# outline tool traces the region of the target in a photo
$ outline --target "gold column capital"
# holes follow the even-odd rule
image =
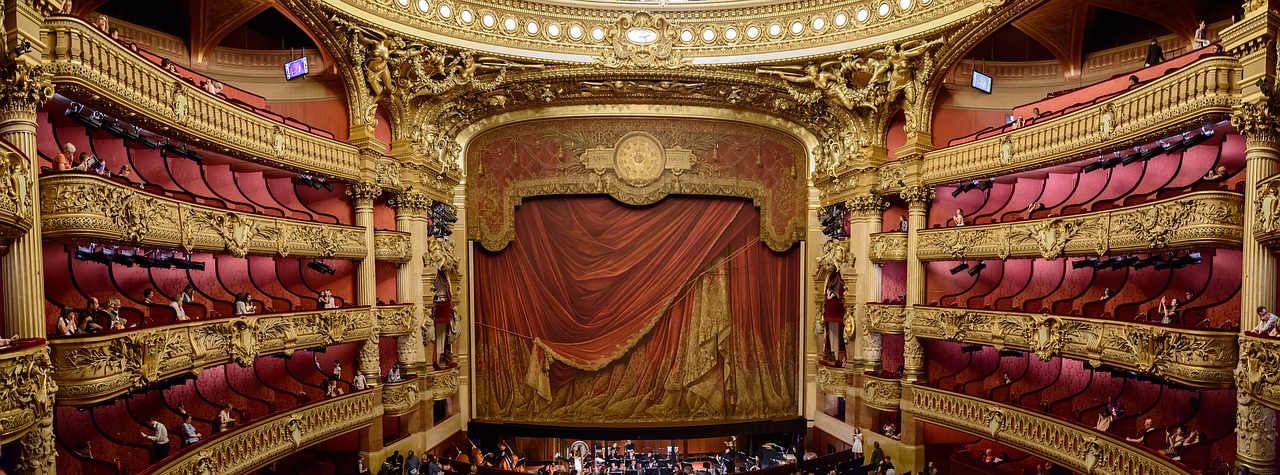
[[[374,202],[382,193],[382,188],[378,184],[366,181],[349,183],[345,193],[350,197],[357,208],[372,207]]]
[[[1271,100],[1265,99],[1260,101],[1250,102],[1242,102],[1234,107],[1230,122],[1246,139],[1249,148],[1265,148],[1280,151],[1280,123],[1275,114],[1276,105]]]
[[[392,207],[396,209],[398,214],[411,215],[425,215],[433,204],[433,200],[425,194],[411,191],[397,194],[388,202]]]
[[[930,204],[935,197],[935,191],[933,187],[925,186],[906,186],[901,189],[899,193],[900,197],[906,202],[910,208],[921,208]]]
[[[889,207],[888,203],[875,194],[865,194],[855,195],[845,202],[846,207],[852,216],[856,218],[880,217],[882,212]]]
[[[30,64],[20,61],[0,76],[0,111],[7,115],[17,113],[33,113],[54,95],[54,89],[51,80],[52,75],[48,73],[42,64]]]

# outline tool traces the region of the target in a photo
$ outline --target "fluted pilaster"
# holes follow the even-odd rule
[[[908,205],[908,233],[906,275],[906,304],[909,313],[912,306],[925,303],[925,267],[917,255],[919,244],[919,232],[927,227],[927,209],[935,197],[934,188],[922,186],[904,187],[900,195]],[[924,376],[923,352],[918,339],[910,329],[910,318],[905,322],[904,355],[904,378],[909,381],[916,381]]]
[[[847,349],[847,356],[853,359],[858,370],[877,370],[881,360],[881,334],[869,332],[865,302],[880,301],[881,268],[869,258],[869,247],[861,240],[849,240],[858,243],[851,246],[850,252],[853,257],[854,285],[854,292],[846,293],[846,309],[852,309],[854,315],[852,319],[846,318],[847,322],[851,320],[856,328],[845,328],[845,334],[855,336],[845,342],[850,345]],[[851,220],[850,236],[867,236],[881,231],[882,223],[882,213],[889,206],[881,197],[871,194],[854,196],[846,204]]]
[[[397,282],[397,295],[400,302],[414,302],[415,306],[412,329],[422,328],[424,321],[424,306],[426,302],[422,293],[424,244],[427,240],[428,213],[432,200],[425,195],[417,193],[403,193],[395,196],[390,203],[396,210],[397,230],[410,233],[411,252],[409,261],[399,268]],[[400,363],[406,367],[407,372],[423,374],[427,366],[422,331],[413,331],[398,339],[397,352]]]
[[[27,204],[27,209],[20,209],[17,214],[31,218],[32,228],[24,235],[14,240],[7,253],[0,260],[0,278],[3,282],[3,308],[6,334],[16,333],[25,337],[37,337],[45,335],[44,292],[41,229],[38,213],[38,163],[31,162],[29,158],[37,156],[36,137],[36,111],[53,93],[53,89],[42,67],[18,64],[0,79],[0,137],[12,144],[28,158],[26,168],[29,197],[21,202]]]

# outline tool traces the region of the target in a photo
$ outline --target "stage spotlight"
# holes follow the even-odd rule
[[[1157,254],[1153,255],[1149,255],[1148,257],[1138,260],[1132,264],[1132,268],[1136,269],[1140,269],[1151,266],[1162,260],[1164,256]]]
[[[1025,355],[1022,351],[1007,349],[999,351],[999,357],[1003,358],[1004,357],[1022,357]]]
[[[326,274],[330,275],[334,275],[336,271],[335,269],[329,266],[318,261],[311,261],[306,264],[307,267],[317,272]]]
[[[977,185],[977,189],[981,191],[986,191],[990,189],[993,185],[995,181],[995,178],[989,178],[986,180],[982,181]]]
[[[112,262],[129,267],[133,267],[136,262],[134,253],[130,251],[120,250],[118,249],[111,253],[111,258]]]
[[[1072,269],[1094,268],[1098,265],[1099,261],[1097,258],[1085,258],[1085,259],[1077,261],[1071,263]]]
[[[979,345],[966,345],[961,348],[962,353],[966,353],[979,352],[983,350],[983,346]]]
[[[24,55],[32,50],[32,45],[30,41],[24,39],[20,41],[15,45],[14,50],[13,49],[15,58],[20,57]]]
[[[131,140],[149,149],[153,150],[159,147],[159,143],[143,135],[140,127],[134,126],[133,129],[133,136]]]
[[[1166,144],[1164,144],[1164,153],[1171,154],[1177,152],[1185,147],[1185,136],[1178,136],[1176,140]]]
[[[1088,173],[1104,168],[1104,164],[1103,159],[1100,158],[1096,161],[1092,162],[1085,165],[1083,169],[1084,173]]]
[[[974,276],[978,275],[981,271],[987,267],[984,261],[979,261],[976,265],[969,269],[967,272],[970,276]]]
[[[1184,146],[1189,148],[1204,142],[1214,135],[1214,131],[1211,129],[1203,129],[1200,133],[1187,137],[1184,141]]]
[[[951,192],[951,196],[954,197],[952,198],[957,197],[965,191],[963,187],[964,186],[959,186]]]
[[[1141,158],[1144,160],[1148,160],[1166,152],[1163,143],[1158,143],[1157,145],[1145,151],[1141,151]]]
[[[64,113],[68,117],[85,127],[97,130],[101,129],[102,123],[100,119],[93,114],[84,114],[84,105],[76,103],[72,103]]]
[[[198,163],[202,162],[203,156],[198,152],[190,149],[184,146],[180,146],[167,142],[161,145],[162,155],[169,154],[175,155],[189,159]]]
[[[950,269],[950,274],[954,275],[969,268],[969,264],[966,262],[962,262],[962,263]]]

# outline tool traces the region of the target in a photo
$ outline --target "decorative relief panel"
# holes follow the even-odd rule
[[[1096,475],[1179,475],[1196,471],[1156,452],[1135,446],[1109,434],[1066,422],[1061,419],[1020,408],[920,385],[912,385],[909,390],[910,405],[902,409],[915,415],[918,420],[935,424],[975,435],[1044,457],[1074,472]]]
[[[50,361],[48,349],[43,340],[36,340],[13,347],[0,354],[0,377],[6,382],[0,389],[0,443],[9,443],[38,428],[38,424],[52,410],[53,394],[56,388],[49,371]]]
[[[905,261],[907,257],[907,233],[903,232],[890,232],[888,233],[879,233],[870,235],[868,246],[870,259],[874,262],[894,262]]]
[[[1240,364],[1236,371],[1236,384],[1240,397],[1254,400],[1274,409],[1280,410],[1280,373],[1275,370],[1280,363],[1280,340],[1245,335],[1240,337]]]
[[[1264,179],[1256,185],[1255,202],[1255,216],[1249,217],[1253,222],[1254,237],[1262,244],[1274,251],[1280,251],[1280,174]]]
[[[382,385],[382,400],[384,407],[384,415],[393,416],[405,414],[415,409],[419,401],[418,386],[421,381],[416,376],[398,382],[386,383]]]
[[[93,105],[118,115],[127,116],[136,125],[164,131],[169,136],[200,145],[246,160],[303,172],[347,180],[358,179],[360,174],[358,152],[354,146],[285,126],[202,91],[125,48],[122,43],[110,39],[102,32],[78,19],[62,15],[45,21],[46,42],[50,45],[46,64],[61,94],[70,94],[80,100],[94,99]]]
[[[840,368],[818,364],[817,380],[818,388],[825,393],[841,397],[845,397],[848,389],[848,378],[850,374],[850,370],[844,368]]]
[[[23,235],[30,229],[32,222],[33,188],[29,182],[29,164],[26,156],[8,142],[0,142],[0,241],[6,241]]]
[[[382,415],[382,391],[375,388],[327,399],[300,407],[235,429],[229,434],[220,436],[203,444],[200,449],[183,453],[151,469],[148,473],[155,475],[227,474],[245,473],[314,444],[368,425],[379,420]]]
[[[192,251],[227,252],[238,258],[248,254],[359,259],[365,257],[364,228],[324,224],[238,212],[185,202],[153,194],[96,175],[80,173],[65,173],[42,177],[40,187],[43,234],[46,239],[58,239],[112,241],[133,245],[176,248]]]
[[[1037,123],[1008,133],[926,153],[922,172],[925,183],[936,185],[1009,174],[1021,170],[1044,167],[1055,164],[1151,141],[1192,126],[1226,119],[1237,101],[1239,63],[1231,57],[1212,57],[1197,62],[1116,97],[1093,106],[1094,112],[1084,111]]]
[[[383,306],[373,307],[377,318],[377,328],[379,336],[400,336],[407,335],[413,328],[414,304],[402,304],[404,305]]]
[[[1243,236],[1243,199],[1240,193],[1222,191],[1202,191],[1140,205],[1098,212],[1009,223],[929,229],[920,231],[919,259],[929,261],[950,260],[1028,258],[1056,259],[1061,257],[1072,256],[1143,252],[1201,246],[1216,247],[1240,247]]]
[[[901,380],[884,378],[866,372],[863,376],[862,395],[862,402],[867,405],[877,410],[899,412],[902,393]]]
[[[490,251],[502,250],[514,237],[514,210],[525,197],[573,194],[608,194],[625,203],[639,205],[654,203],[671,194],[750,197],[761,210],[761,237],[773,250],[785,250],[805,235],[807,150],[796,139],[769,128],[714,120],[635,118],[553,119],[528,121],[488,130],[468,144],[468,208],[467,219],[468,233]]]
[[[375,260],[382,261],[404,263],[408,262],[412,256],[411,249],[410,234],[404,232],[384,230],[375,230],[374,234],[375,242]]]
[[[866,306],[866,313],[871,333],[890,334],[904,334],[904,325],[908,315],[908,309],[903,305],[899,304],[895,305],[889,304],[868,303]]]
[[[50,341],[58,389],[57,402],[64,405],[80,405],[103,401],[137,388],[186,373],[197,373],[203,369],[232,362],[245,366],[252,365],[256,358],[271,354],[365,340],[375,331],[374,314],[383,310],[360,307],[245,316],[185,322],[180,324],[143,328],[85,336],[60,338]]]
[[[1034,352],[1044,362],[1055,356],[1086,361],[1095,366],[1106,364],[1132,370],[1144,374],[1198,388],[1227,388],[1233,385],[1237,354],[1237,332],[1159,326],[1117,321],[1028,313],[915,306],[910,324],[913,333],[918,337],[994,346]]]
[[[459,373],[461,366],[456,366],[446,369],[433,371],[425,373],[425,382],[430,393],[430,397],[434,400],[442,400],[457,394],[459,387]]]

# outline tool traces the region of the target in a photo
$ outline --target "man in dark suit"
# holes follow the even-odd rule
[[[1152,38],[1147,50],[1145,67],[1149,67],[1164,61],[1163,51],[1156,38]]]

